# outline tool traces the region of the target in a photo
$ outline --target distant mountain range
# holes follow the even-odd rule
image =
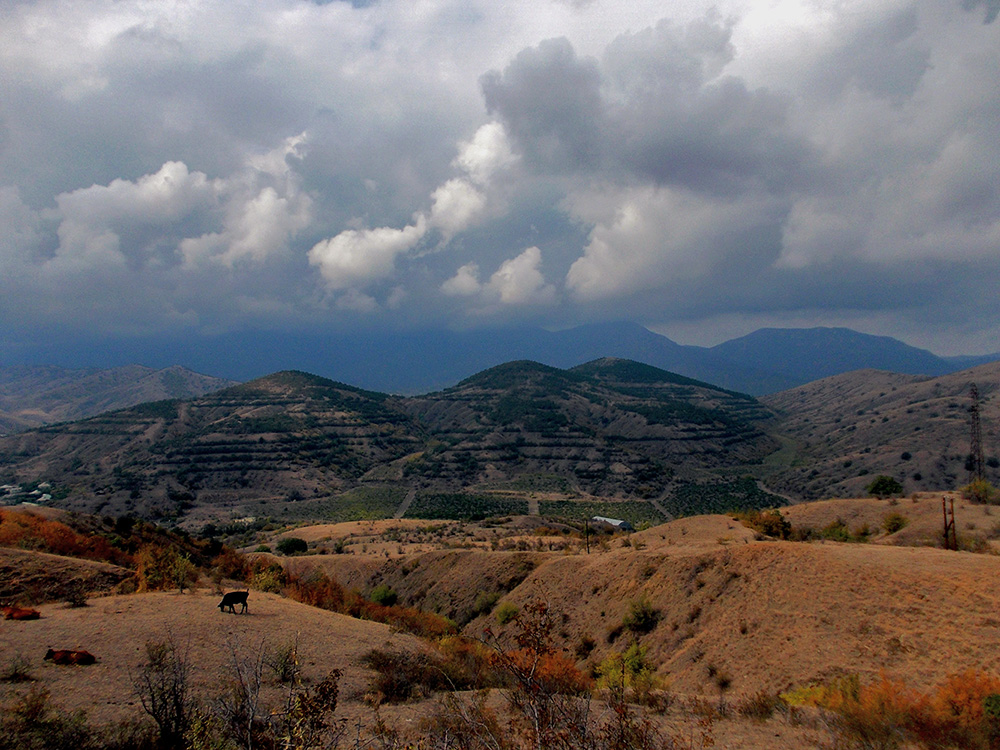
[[[462,331],[363,331],[328,335],[267,332],[238,333],[192,339],[65,343],[49,351],[39,348],[32,352],[33,361],[106,367],[137,362],[157,368],[176,364],[236,381],[246,381],[280,370],[297,369],[380,392],[411,395],[440,390],[489,367],[516,360],[530,360],[564,369],[607,356],[628,359],[752,395],[772,394],[821,378],[853,370],[870,368],[908,374],[937,376],[1000,359],[1000,354],[972,357],[941,357],[888,337],[867,335],[843,328],[764,329],[713,347],[684,346],[637,324],[625,322],[586,325],[555,332],[534,328]]]

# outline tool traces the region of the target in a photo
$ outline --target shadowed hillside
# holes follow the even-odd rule
[[[48,481],[55,503],[83,510],[166,519],[193,517],[204,522],[224,514],[271,515],[287,510],[296,517],[342,516],[347,506],[359,508],[357,517],[392,516],[406,497],[410,516],[463,518],[529,512],[529,495],[536,491],[551,493],[538,501],[610,497],[643,503],[666,494],[672,483],[711,479],[710,469],[759,462],[778,445],[757,424],[771,413],[753,398],[636,363],[605,359],[568,372],[531,362],[514,362],[481,373],[448,390],[415,398],[403,398],[367,391],[301,372],[281,372],[196,399],[153,402],[69,424],[52,426],[0,440],[0,479],[19,483]],[[665,513],[649,505],[632,516],[659,522]],[[550,513],[576,515],[572,507]]]
[[[1000,362],[934,378],[867,370],[838,375],[762,399],[782,414],[779,429],[793,442],[776,474],[766,480],[771,488],[806,499],[860,495],[876,474],[889,474],[901,481],[906,491],[958,488],[969,481],[968,455],[970,448],[970,383],[978,384],[983,447],[987,460],[987,478],[997,484],[1000,477]]]

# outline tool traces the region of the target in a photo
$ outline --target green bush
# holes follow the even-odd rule
[[[751,510],[738,512],[733,515],[734,519],[739,521],[745,526],[764,535],[780,539],[788,539],[792,531],[790,522],[775,508],[767,511]]]
[[[660,612],[651,605],[647,598],[643,597],[631,602],[628,610],[622,622],[623,627],[636,634],[645,634],[651,632],[659,623],[661,616]]]
[[[496,610],[496,618],[499,625],[505,625],[517,618],[520,610],[516,605],[508,601],[500,604]]]
[[[308,549],[308,545],[306,541],[297,537],[287,537],[278,541],[276,548],[280,554],[288,556],[306,552]]]
[[[369,598],[373,603],[388,607],[394,606],[398,599],[398,594],[390,587],[386,584],[380,584],[372,589]]]
[[[283,569],[278,564],[274,564],[256,571],[252,575],[249,583],[251,587],[262,592],[275,593],[280,593],[286,581],[286,577]]]
[[[880,498],[885,498],[902,494],[903,492],[903,487],[901,483],[893,477],[886,475],[878,475],[866,488],[869,495]]]
[[[989,482],[980,478],[961,488],[961,492],[963,497],[971,502],[983,504],[988,503],[992,504],[996,502],[998,494],[996,488]]]
[[[895,533],[908,525],[909,522],[907,518],[898,513],[889,513],[883,520],[882,526],[887,534],[891,534]]]

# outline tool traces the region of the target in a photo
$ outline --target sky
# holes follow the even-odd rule
[[[305,0],[5,0],[0,12],[0,345],[100,335],[111,338],[199,335],[249,330],[328,331],[534,326],[556,329],[605,320],[634,320],[681,343],[709,345],[764,327],[839,326],[897,338],[943,355],[1000,352],[1000,0],[630,0],[387,0],[312,2]]]

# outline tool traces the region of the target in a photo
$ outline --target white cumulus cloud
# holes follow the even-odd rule
[[[470,263],[460,267],[454,276],[445,281],[441,286],[441,291],[448,296],[471,296],[477,294],[481,291],[482,286],[478,278],[479,272],[478,264]]]
[[[309,262],[318,268],[330,289],[346,289],[391,275],[397,256],[414,248],[428,230],[424,216],[418,216],[414,224],[398,229],[388,227],[358,230],[347,230],[330,239],[317,243],[309,252]]]
[[[486,288],[498,296],[501,303],[507,305],[543,305],[552,304],[556,299],[556,291],[554,286],[546,282],[544,275],[540,272],[541,260],[541,250],[537,247],[529,247],[516,257],[503,262],[499,269],[491,277]]]

